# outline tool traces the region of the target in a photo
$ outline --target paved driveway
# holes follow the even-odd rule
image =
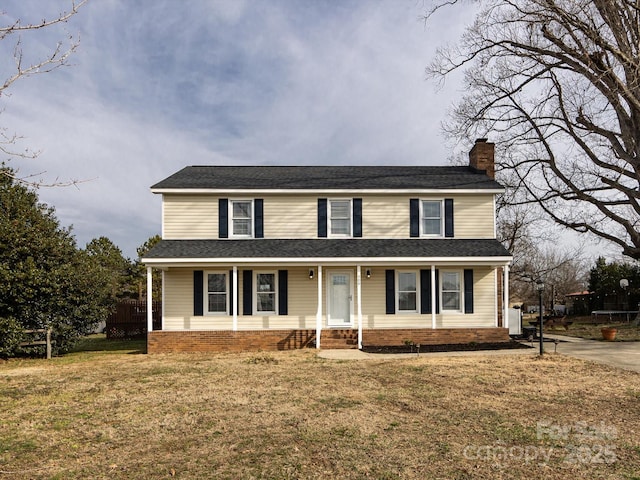
[[[608,365],[638,372],[640,372],[640,342],[607,342],[581,339],[558,335],[545,335],[545,337],[556,338],[563,341],[557,345],[557,352],[563,354],[577,358],[589,360]],[[545,342],[545,348],[549,351],[553,351],[553,346]]]

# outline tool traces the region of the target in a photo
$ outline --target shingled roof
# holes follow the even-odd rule
[[[241,190],[268,190],[272,189],[297,190],[378,189],[418,190],[443,189],[502,190],[502,186],[483,172],[469,167],[437,166],[188,166],[151,187],[152,190],[160,192],[170,189]]]
[[[510,257],[509,252],[496,239],[261,239],[257,241],[223,239],[225,240],[162,240],[145,255],[143,261],[153,260],[180,259],[202,260],[221,259],[305,259],[329,258],[338,260],[342,258],[411,258],[448,259],[452,257],[477,258]]]

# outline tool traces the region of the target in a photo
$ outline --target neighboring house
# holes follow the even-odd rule
[[[470,166],[189,166],[151,187],[152,192],[162,194],[162,241],[143,258],[151,283],[152,267],[161,270],[163,285],[162,330],[148,329],[148,351],[225,351],[303,348],[353,348],[365,345],[440,344],[505,341],[509,339],[503,309],[508,293],[508,266],[513,258],[495,238],[495,196],[504,190],[494,179],[494,145],[480,138],[470,153]]]

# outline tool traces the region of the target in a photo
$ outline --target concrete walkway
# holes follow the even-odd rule
[[[476,356],[499,355],[523,355],[536,356],[537,350],[533,349],[513,349],[495,350],[473,351],[432,352],[412,353],[387,354],[377,353],[369,353],[354,349],[332,349],[330,350],[320,350],[317,355],[321,358],[336,360],[376,360],[399,359],[439,357]]]
[[[546,340],[544,347],[546,352],[562,354],[581,359],[588,360],[632,371],[640,372],[640,342],[611,342],[597,341],[559,335],[545,334],[545,339],[556,339],[560,341],[557,345]],[[416,358],[418,354],[380,354],[366,353],[353,348],[343,350],[320,350],[317,355],[322,358],[337,360],[379,360]],[[526,349],[444,352],[437,352],[419,353],[420,357],[491,356],[496,355],[525,355],[534,356],[539,353],[538,345],[534,342],[534,348]]]

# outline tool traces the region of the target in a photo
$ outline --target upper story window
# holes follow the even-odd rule
[[[442,209],[443,202],[440,200],[423,200],[421,203],[421,235],[426,236],[442,236],[443,228],[443,207]]]
[[[328,213],[330,229],[330,236],[351,236],[351,228],[352,224],[351,217],[352,209],[350,200],[329,200],[329,211]]]
[[[409,231],[410,237],[439,237],[454,238],[454,199],[449,198],[441,199],[425,199],[411,198],[409,201],[410,212],[409,219]]]
[[[253,219],[253,206],[252,201],[244,200],[230,200],[231,208],[231,231],[233,237],[252,237],[253,235],[252,229]]]

